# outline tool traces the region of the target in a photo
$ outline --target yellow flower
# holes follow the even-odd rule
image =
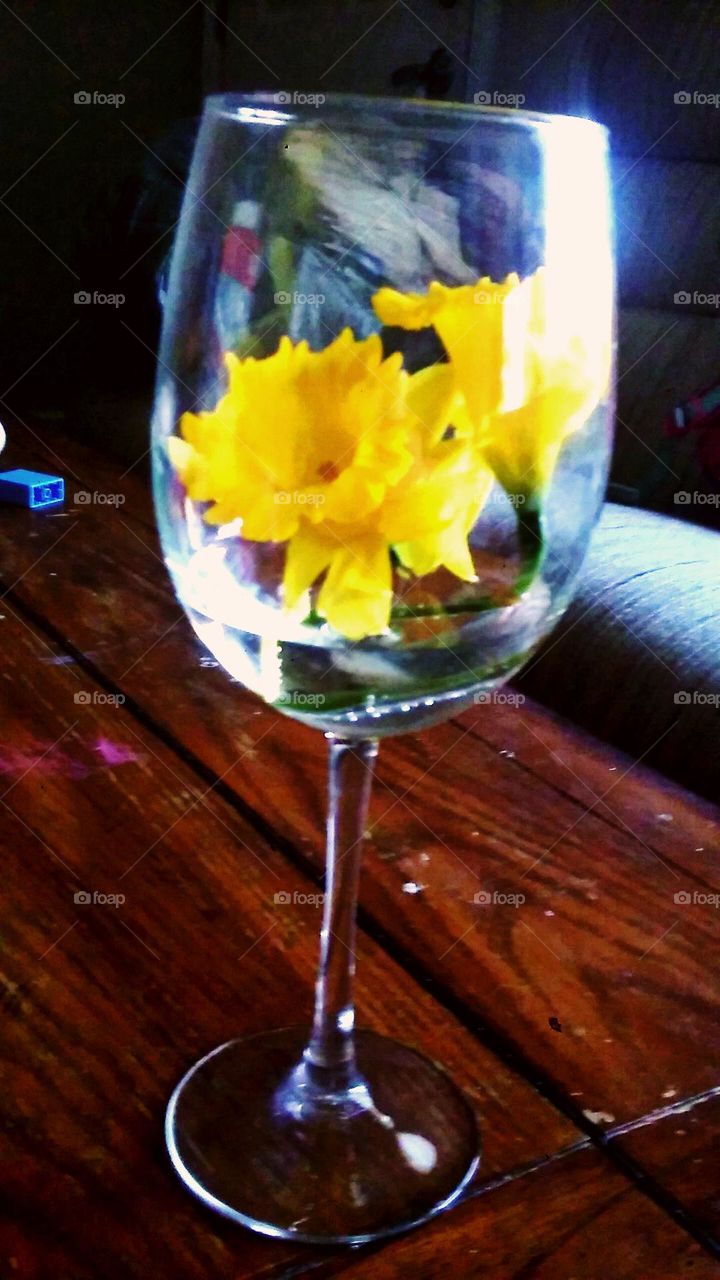
[[[512,275],[502,284],[495,284],[486,276],[475,284],[452,288],[432,281],[427,294],[402,294],[389,288],[381,288],[373,297],[373,307],[382,323],[409,329],[417,329],[433,325],[441,339],[457,376],[457,384],[464,396],[470,415],[475,421],[498,407],[502,393],[504,300],[518,284],[518,276]]]
[[[325,573],[315,607],[337,631],[354,640],[386,629],[392,605],[391,546],[405,565],[418,574],[443,565],[465,580],[475,577],[466,539],[492,478],[471,440],[444,438],[456,392],[454,372],[448,365],[438,365],[412,376],[403,370],[399,353],[383,360],[381,340],[376,334],[360,342],[347,329],[320,353],[284,338],[275,354],[264,359],[225,357],[229,386],[213,410],[182,416],[179,436],[168,441],[171,460],[193,500],[210,503],[203,518],[213,525],[240,519],[242,536],[251,540],[288,542],[283,585],[285,607],[308,612],[307,590]]]
[[[447,350],[461,399],[453,408],[453,422],[460,436],[471,433],[500,483],[507,491],[535,502],[549,484],[563,441],[582,426],[606,391],[609,373],[609,346],[607,334],[593,330],[592,314],[580,333],[572,332],[573,316],[566,316],[561,329],[549,317],[547,272],[542,268],[522,282],[512,273],[500,284],[483,277],[476,284],[450,288],[433,281],[426,294],[402,294],[384,287],[373,298],[374,309],[383,323],[413,329],[433,325]]]
[[[488,415],[480,427],[479,438],[483,453],[500,483],[508,493],[522,497],[527,502],[537,502],[548,487],[565,440],[583,426],[598,403],[601,393],[587,378],[580,359],[549,360],[538,353],[530,376],[526,400],[516,407]]]

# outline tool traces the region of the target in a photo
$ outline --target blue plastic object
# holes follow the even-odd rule
[[[59,477],[22,469],[14,469],[0,474],[0,500],[35,509],[40,509],[61,504],[64,500],[64,480]]]

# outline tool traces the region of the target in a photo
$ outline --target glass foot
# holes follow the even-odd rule
[[[318,1090],[315,1071],[311,1080],[302,1058],[307,1035],[295,1028],[229,1042],[199,1061],[179,1083],[170,1101],[166,1118],[166,1140],[174,1167],[188,1187],[208,1206],[260,1233],[315,1243],[361,1243],[418,1225],[456,1200],[479,1164],[479,1133],[472,1108],[444,1071],[412,1049],[371,1032],[357,1033],[357,1072],[348,1091]]]

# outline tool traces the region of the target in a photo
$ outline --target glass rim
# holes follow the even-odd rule
[[[232,116],[235,110],[243,107],[283,115],[289,123],[295,118],[305,120],[321,119],[334,113],[347,117],[351,111],[361,109],[372,114],[404,112],[410,117],[424,112],[436,115],[439,120],[456,118],[467,121],[471,115],[500,123],[510,123],[531,129],[570,124],[581,127],[599,136],[608,144],[610,139],[609,127],[590,118],[558,113],[546,113],[484,104],[379,95],[370,95],[336,92],[322,93],[323,103],[317,104],[311,100],[320,95],[321,91],[294,92],[286,94],[291,99],[287,103],[277,101],[283,91],[258,90],[250,92],[235,92],[212,94],[204,98],[203,113]],[[399,128],[399,121],[387,118],[380,122],[390,131]]]

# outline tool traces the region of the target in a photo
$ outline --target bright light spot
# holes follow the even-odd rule
[[[406,1133],[397,1133],[397,1142],[407,1162],[413,1170],[419,1173],[430,1173],[437,1162],[437,1149],[429,1140],[418,1134]]]

